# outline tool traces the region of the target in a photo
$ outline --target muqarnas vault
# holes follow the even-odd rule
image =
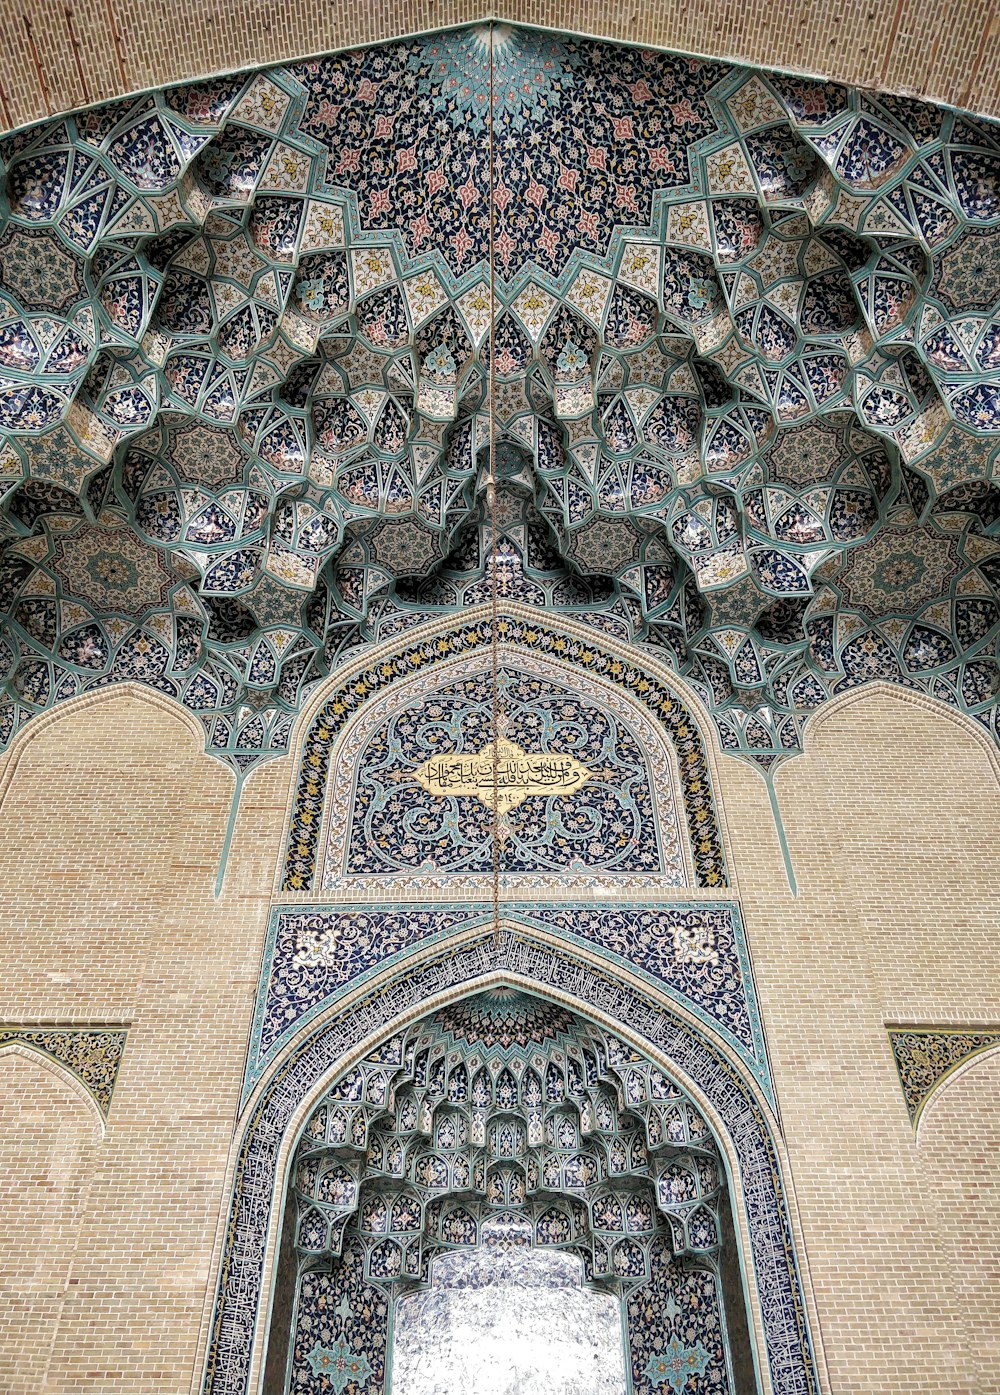
[[[478,1286],[507,1304],[526,1286],[551,1322],[583,1278],[570,1268],[532,1274],[523,1251],[575,1255],[587,1281],[614,1294],[623,1308],[630,1370],[628,1390],[649,1395],[664,1387],[681,1391],[696,1374],[707,1391],[733,1390],[722,1296],[723,1168],[706,1122],[679,1089],[635,1051],[589,1027],[566,1010],[499,988],[440,1011],[404,1037],[394,1039],[337,1083],[310,1117],[296,1156],[294,1244],[300,1266],[293,1329],[293,1391],[313,1391],[309,1373],[340,1373],[385,1389],[390,1319],[407,1327],[395,1352],[420,1368],[410,1351],[428,1326],[425,1360],[437,1359],[433,1314],[395,1296],[431,1282],[432,1292],[447,1286],[457,1255],[484,1246],[486,1263]],[[547,1375],[546,1388],[626,1390],[620,1362],[608,1361],[599,1388],[593,1369]],[[491,1312],[487,1303],[471,1334],[470,1389],[489,1385],[488,1361],[475,1359],[475,1344],[489,1346]],[[576,1331],[555,1353],[563,1366],[591,1333]],[[748,1346],[738,1280],[734,1306],[740,1353]],[[616,1313],[605,1345],[616,1353],[622,1338]],[[522,1259],[504,1293],[504,1256]],[[492,1316],[508,1342],[519,1336],[498,1312]],[[509,1388],[501,1372],[496,1390]]]
[[[349,657],[427,618],[484,601],[495,573],[504,597],[565,614],[650,650],[688,679],[712,712],[724,747],[768,767],[799,750],[806,717],[830,696],[875,679],[925,691],[995,729],[996,625],[1000,140],[994,124],[908,99],[496,25],[451,32],[119,101],[7,136],[0,250],[0,473],[4,527],[1,739],[56,702],[110,681],[136,680],[176,697],[204,722],[207,748],[240,771],[286,749],[291,719],[313,686]],[[500,433],[500,557],[484,551],[483,463],[491,409]]]
[[[872,681],[898,684],[959,709],[996,737],[1000,385],[1000,133],[992,123],[911,100],[493,24],[128,98],[7,136],[0,245],[1,740],[56,703],[118,681],[146,683],[198,716],[208,752],[244,776],[294,748],[297,771],[254,1009],[226,1212],[206,1323],[204,1395],[421,1395],[432,1390],[441,1331],[491,1333],[517,1293],[542,1312],[577,1316],[561,1369],[539,1363],[536,1380],[570,1392],[584,1361],[614,1395],[811,1395],[821,1389],[808,1298],[750,955],[714,787],[712,740],[766,772],[800,751],[807,716],[831,697]],[[499,832],[475,766],[502,739],[526,772]]]

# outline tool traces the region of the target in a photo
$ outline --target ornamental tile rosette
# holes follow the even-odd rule
[[[349,659],[417,624],[499,598],[564,615],[654,653],[689,682],[713,715],[722,747],[767,769],[799,751],[808,714],[845,688],[885,680],[948,702],[997,737],[1000,378],[1000,126],[931,103],[494,23],[149,93],[31,126],[0,141],[0,748],[37,712],[109,682],[141,681],[183,704],[204,723],[208,751],[240,772],[287,750],[293,720],[312,689]],[[490,436],[499,437],[495,548],[486,490]],[[116,559],[92,553],[98,533],[114,534]]]

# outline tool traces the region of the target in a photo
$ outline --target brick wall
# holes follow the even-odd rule
[[[962,1312],[952,1267],[951,1242],[965,1227],[933,1184],[915,1142],[883,1024],[1000,1022],[1000,944],[996,923],[1000,874],[993,835],[1000,812],[995,763],[969,724],[911,695],[875,689],[824,712],[807,732],[806,754],[777,775],[778,797],[799,887],[797,900],[785,888],[765,792],[750,771],[724,761],[726,803],[765,1025],[833,1392],[891,1395],[983,1395],[997,1386],[979,1383],[964,1321],[978,1325],[978,1314]],[[983,1225],[996,1227],[987,1209]]]
[[[97,1142],[93,1114],[54,1076],[18,1055],[0,1055],[0,1097],[8,1111],[0,1128],[0,1186],[18,1188],[12,1205],[0,1198],[0,1389],[11,1395],[186,1395],[197,1383],[196,1359],[268,905],[294,766],[292,758],[262,768],[245,789],[222,900],[212,894],[233,782],[207,757],[178,709],[128,690],[68,706],[34,723],[8,760],[9,783],[0,809],[0,878],[5,889],[0,936],[0,1022],[129,1022],[130,1032],[105,1138]],[[751,945],[821,1333],[834,1395],[979,1395],[996,1391],[997,1292],[996,1057],[955,1078],[929,1107],[916,1144],[885,1035],[884,1022],[1000,1023],[1000,947],[996,933],[998,796],[994,764],[969,724],[915,698],[875,690],[824,712],[810,730],[806,754],[782,771],[776,783],[801,894],[789,894],[765,787],[748,767],[723,759],[720,780]]]
[[[188,1391],[236,1108],[281,810],[258,817],[251,797],[246,802],[228,897],[216,904],[213,888],[233,783],[224,768],[208,759],[178,710],[158,701],[120,694],[82,705],[28,736],[0,809],[4,897],[0,952],[0,1021],[119,1022],[131,1025],[105,1139],[87,1157],[87,1195],[55,1248],[44,1249],[34,1281],[63,1291],[58,1329],[9,1327],[0,1334],[0,1389],[7,1395]],[[32,1202],[25,1214],[0,1206],[0,1285],[18,1287],[25,1248],[33,1246],[45,1207]],[[35,1126],[20,1140],[21,1167],[39,1177],[52,1166],[62,1121],[62,1095],[51,1094],[59,1116],[42,1162],[35,1161]],[[12,1058],[0,1057],[4,1095]]]
[[[976,1059],[949,1079],[927,1106],[920,1122],[918,1145],[926,1190],[936,1199],[941,1220],[938,1237],[928,1237],[929,1245],[939,1244],[946,1255],[957,1306],[964,1318],[965,1337],[979,1395],[996,1395],[1000,1390],[1000,1160],[1000,1054],[994,1053]]]
[[[951,5],[929,5],[919,0],[871,0],[866,4],[788,0],[778,6],[762,0],[708,0],[687,6],[667,0],[629,4],[614,0],[511,0],[497,8],[476,0],[388,0],[359,4],[346,0],[205,0],[195,6],[184,0],[9,0],[0,13],[0,42],[5,60],[0,71],[0,129],[17,126],[49,114],[174,81],[303,56],[500,15],[504,19],[830,77],[858,85],[925,96],[985,113],[1000,114],[1000,10],[963,0]]]
[[[72,1265],[72,1238],[77,1228],[101,1133],[98,1115],[69,1084],[35,1054],[22,1056],[16,1046],[0,1054],[0,1216],[6,1218],[4,1251],[0,1277],[0,1365],[6,1390],[41,1390],[64,1299],[69,1294]]]

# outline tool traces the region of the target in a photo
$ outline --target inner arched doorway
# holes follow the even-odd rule
[[[634,1047],[551,1000],[513,988],[494,986],[441,1007],[386,1041],[328,1088],[301,1130],[289,1181],[278,1297],[273,1309],[265,1385],[266,1395],[437,1395],[460,1388],[495,1395],[656,1395],[666,1391],[743,1395],[756,1389],[724,1164],[710,1126],[682,1089]]]

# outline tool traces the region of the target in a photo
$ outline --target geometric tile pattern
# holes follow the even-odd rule
[[[991,1047],[1000,1045],[1000,1030],[990,1032],[943,1028],[890,1028],[887,1032],[911,1122],[916,1130],[922,1110],[938,1084],[962,1064]]]
[[[699,690],[726,748],[768,767],[801,749],[803,722],[828,697],[876,679],[918,689],[971,714],[996,735],[1000,488],[1000,126],[915,100],[509,26],[478,26],[146,94],[31,126],[0,143],[0,745],[34,714],[87,689],[131,678],[177,698],[204,722],[208,750],[241,770],[286,749],[290,722],[311,687],[357,650],[498,593],[652,648]],[[486,544],[484,455],[491,412],[499,427],[498,556]]]
[[[127,1029],[106,1029],[0,1026],[0,1046],[17,1041],[58,1062],[75,1076],[93,1098],[102,1116],[107,1119],[127,1036]]]
[[[784,1395],[816,1395],[817,1377],[779,1160],[767,1118],[744,1072],[689,1019],[675,1015],[655,988],[632,986],[590,962],[585,950],[575,945],[536,943],[511,931],[496,938],[489,928],[483,935],[431,947],[411,957],[375,985],[360,985],[350,1002],[311,1029],[301,1032],[257,1089],[239,1142],[206,1362],[204,1395],[245,1395],[254,1349],[260,1340],[266,1283],[264,1237],[274,1233],[279,1157],[290,1127],[308,1098],[318,1103],[335,1067],[360,1040],[381,1042],[391,1050],[394,1022],[419,1015],[419,1007],[441,995],[451,1001],[505,980],[548,998],[570,995],[587,1013],[644,1043],[684,1080],[692,1081],[730,1143],[749,1240],[747,1257],[761,1305],[761,1329],[773,1386]],[[481,1029],[465,1017],[464,1031]],[[489,1047],[490,1054],[507,1048],[501,1042]]]
[[[667,905],[621,902],[608,906],[565,900],[551,905],[505,900],[501,922],[528,932],[531,928],[589,948],[612,966],[621,964],[647,978],[660,991],[722,1036],[771,1098],[771,1083],[742,916],[736,902],[674,902]],[[248,1054],[245,1094],[252,1088],[297,1032],[342,996],[416,949],[426,949],[493,921],[492,903],[445,905],[437,903],[384,906],[358,904],[277,906],[272,910]]]

